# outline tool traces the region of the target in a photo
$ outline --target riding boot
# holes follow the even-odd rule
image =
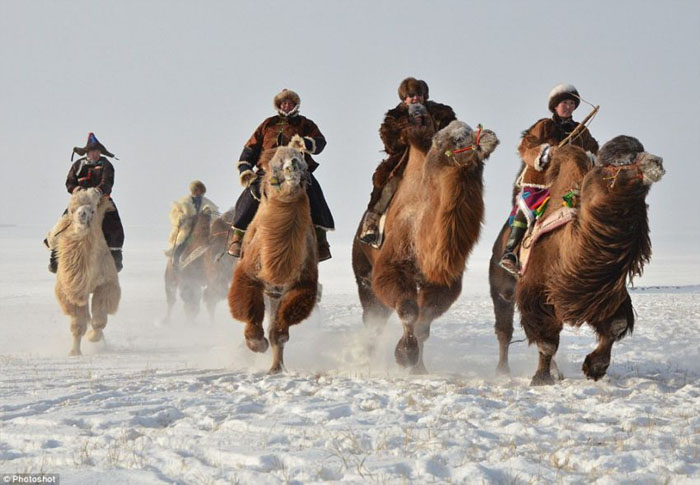
[[[57,251],[56,249],[52,249],[50,255],[50,261],[48,267],[49,271],[52,273],[57,273],[58,260],[57,257]]]
[[[501,267],[512,275],[517,276],[520,270],[520,266],[518,258],[515,252],[527,230],[527,224],[517,219],[513,221],[507,241],[504,253],[500,260],[499,265]]]
[[[330,247],[328,241],[327,242],[326,230],[319,227],[315,227],[315,232],[316,232],[318,252],[319,262],[327,260],[331,258]]]
[[[398,176],[392,176],[386,183],[381,190],[381,194],[376,203],[370,206],[363,217],[362,228],[359,237],[360,241],[367,244],[374,244],[379,238],[379,223],[382,216],[387,210],[392,199],[398,187],[401,178]]]
[[[379,236],[379,222],[382,215],[372,210],[367,210],[364,215],[362,223],[362,226],[359,237],[360,241],[367,244],[372,244],[376,242]]]
[[[246,232],[238,229],[233,229],[232,237],[231,238],[228,249],[228,254],[233,257],[240,258],[241,254],[243,237]]]
[[[122,250],[120,249],[110,249],[111,254],[114,260],[117,271],[118,272],[122,271],[123,265],[123,259]]]

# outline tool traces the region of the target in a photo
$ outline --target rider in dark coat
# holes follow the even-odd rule
[[[310,172],[314,171],[319,165],[311,156],[322,152],[326,144],[326,139],[313,121],[299,114],[300,98],[294,91],[284,89],[274,97],[274,106],[278,114],[263,121],[244,146],[237,166],[241,183],[245,188],[243,192],[236,203],[233,224],[233,234],[229,247],[229,254],[235,257],[240,257],[241,245],[245,231],[252,220],[259,206],[260,192],[260,183],[263,173],[263,168],[260,164],[261,155],[264,151],[287,145],[295,134],[303,137],[306,149],[305,158]],[[312,221],[315,227],[318,242],[319,262],[331,257],[326,231],[334,229],[334,221],[320,186],[315,177],[310,173],[310,183],[307,187],[307,194],[309,198]]]
[[[408,146],[404,133],[411,123],[411,118],[409,114],[409,107],[414,104],[422,104],[433,121],[436,131],[443,128],[456,118],[455,114],[451,107],[443,104],[428,100],[429,94],[429,88],[425,81],[410,77],[403,80],[398,89],[398,94],[401,101],[398,105],[387,112],[379,131],[387,156],[378,166],[373,175],[373,189],[368,207],[363,220],[363,226],[360,235],[360,240],[370,244],[376,242],[379,233],[378,224],[381,217],[386,211],[399,183],[406,165],[405,160],[407,156]]]
[[[89,133],[87,142],[84,147],[74,147],[73,152],[83,157],[73,163],[70,168],[65,183],[67,191],[71,194],[76,191],[95,187],[104,197],[111,197],[115,174],[114,165],[105,157],[115,158],[96,137],[94,133]],[[105,213],[102,228],[105,239],[113,257],[118,271],[122,270],[122,249],[124,241],[124,229],[116,205],[112,199],[114,210]],[[52,250],[50,259],[49,270],[55,273],[57,268],[56,250]]]

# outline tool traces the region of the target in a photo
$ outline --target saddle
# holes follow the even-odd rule
[[[525,274],[532,249],[541,236],[562,226],[573,220],[576,216],[578,209],[574,207],[563,206],[546,217],[542,219],[538,219],[534,224],[530,226],[520,245],[518,258],[520,262],[520,270],[519,275],[521,276]]]

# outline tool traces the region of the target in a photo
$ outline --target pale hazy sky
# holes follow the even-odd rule
[[[480,244],[489,246],[509,211],[510,189],[519,164],[516,152],[520,132],[547,115],[547,93],[558,82],[574,83],[584,98],[602,107],[590,130],[601,144],[620,133],[638,137],[649,151],[664,157],[667,175],[650,194],[652,237],[691,241],[699,231],[697,189],[700,171],[694,144],[698,140],[696,121],[700,83],[700,1],[497,2],[327,1],[29,1],[0,0],[0,157],[4,180],[0,198],[0,224],[39,223],[48,229],[67,202],[64,184],[73,145],[83,145],[90,130],[117,156],[114,195],[129,236],[129,226],[168,226],[167,214],[171,201],[186,193],[188,182],[197,177],[208,185],[208,195],[223,208],[232,206],[240,192],[235,166],[243,144],[263,118],[273,115],[272,97],[284,87],[296,90],[302,98],[301,113],[316,121],[329,142],[316,172],[340,229],[330,243],[348,243],[369,197],[372,171],[382,157],[377,131],[385,111],[398,103],[397,86],[409,74],[428,81],[431,99],[452,105],[459,118],[473,126],[480,122],[496,132],[502,142],[485,169],[487,220]],[[573,117],[580,121],[591,109],[583,104]]]

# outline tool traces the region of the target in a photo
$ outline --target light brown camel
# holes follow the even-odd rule
[[[106,211],[113,210],[112,201],[93,189],[76,191],[70,197],[67,213],[61,218],[56,244],[58,252],[58,266],[55,293],[63,312],[70,317],[73,343],[70,355],[81,355],[81,338],[86,333],[88,320],[92,327],[86,338],[95,343],[103,339],[103,330],[107,323],[107,315],[116,313],[120,299],[121,293],[116,267],[102,232],[102,222]]]
[[[411,367],[413,373],[424,373],[423,346],[429,336],[431,322],[445,312],[459,296],[467,258],[479,237],[484,212],[482,179],[484,162],[498,145],[497,136],[490,130],[474,131],[463,122],[454,121],[433,136],[432,122],[428,117],[422,125],[409,127],[405,133],[410,145],[407,163],[402,181],[392,201],[384,223],[385,239],[380,249],[361,243],[358,238],[359,227],[353,245],[353,268],[363,309],[363,322],[379,333],[391,312],[395,310],[402,322],[404,332],[395,349],[395,359],[402,367]]]
[[[185,239],[169,256],[164,276],[166,296],[168,307],[166,322],[171,318],[178,290],[184,304],[185,316],[192,321],[198,315],[202,298],[206,304],[210,319],[214,319],[216,305],[221,300],[225,299],[233,272],[233,263],[232,258],[223,257],[229,229],[223,225],[232,219],[231,210],[220,217],[208,208],[205,208],[185,221],[192,227]]]
[[[550,384],[554,382],[552,375],[553,359],[559,344],[559,335],[565,322],[578,327],[585,322],[596,330],[598,347],[585,358],[582,369],[586,377],[597,380],[604,376],[609,365],[613,343],[633,331],[634,313],[626,286],[628,279],[640,274],[651,255],[646,199],[651,184],[659,180],[664,174],[661,158],[645,152],[641,143],[633,137],[618,136],[604,145],[599,152],[594,167],[583,149],[571,146],[556,149],[546,173],[551,193],[551,198],[542,219],[561,207],[563,196],[571,191],[578,192],[580,202],[576,218],[564,226],[543,235],[531,250],[527,270],[518,281],[498,266],[506,238],[505,226],[494,245],[490,266],[491,295],[494,303],[496,319],[495,327],[500,349],[498,371],[508,373],[508,346],[512,337],[514,302],[518,306],[522,324],[529,342],[537,344],[539,353],[538,367],[531,385]]]
[[[278,147],[266,167],[261,187],[262,196],[260,205],[243,241],[242,257],[236,266],[228,297],[232,317],[246,323],[244,334],[248,348],[256,352],[266,352],[269,341],[264,337],[263,322],[265,311],[264,295],[268,295],[270,322],[268,334],[273,354],[273,361],[269,373],[276,373],[284,370],[283,349],[289,338],[289,327],[299,323],[308,317],[317,301],[318,259],[315,234],[311,220],[309,202],[305,187],[308,182],[308,169],[299,144],[304,142],[296,135],[288,147]]]

